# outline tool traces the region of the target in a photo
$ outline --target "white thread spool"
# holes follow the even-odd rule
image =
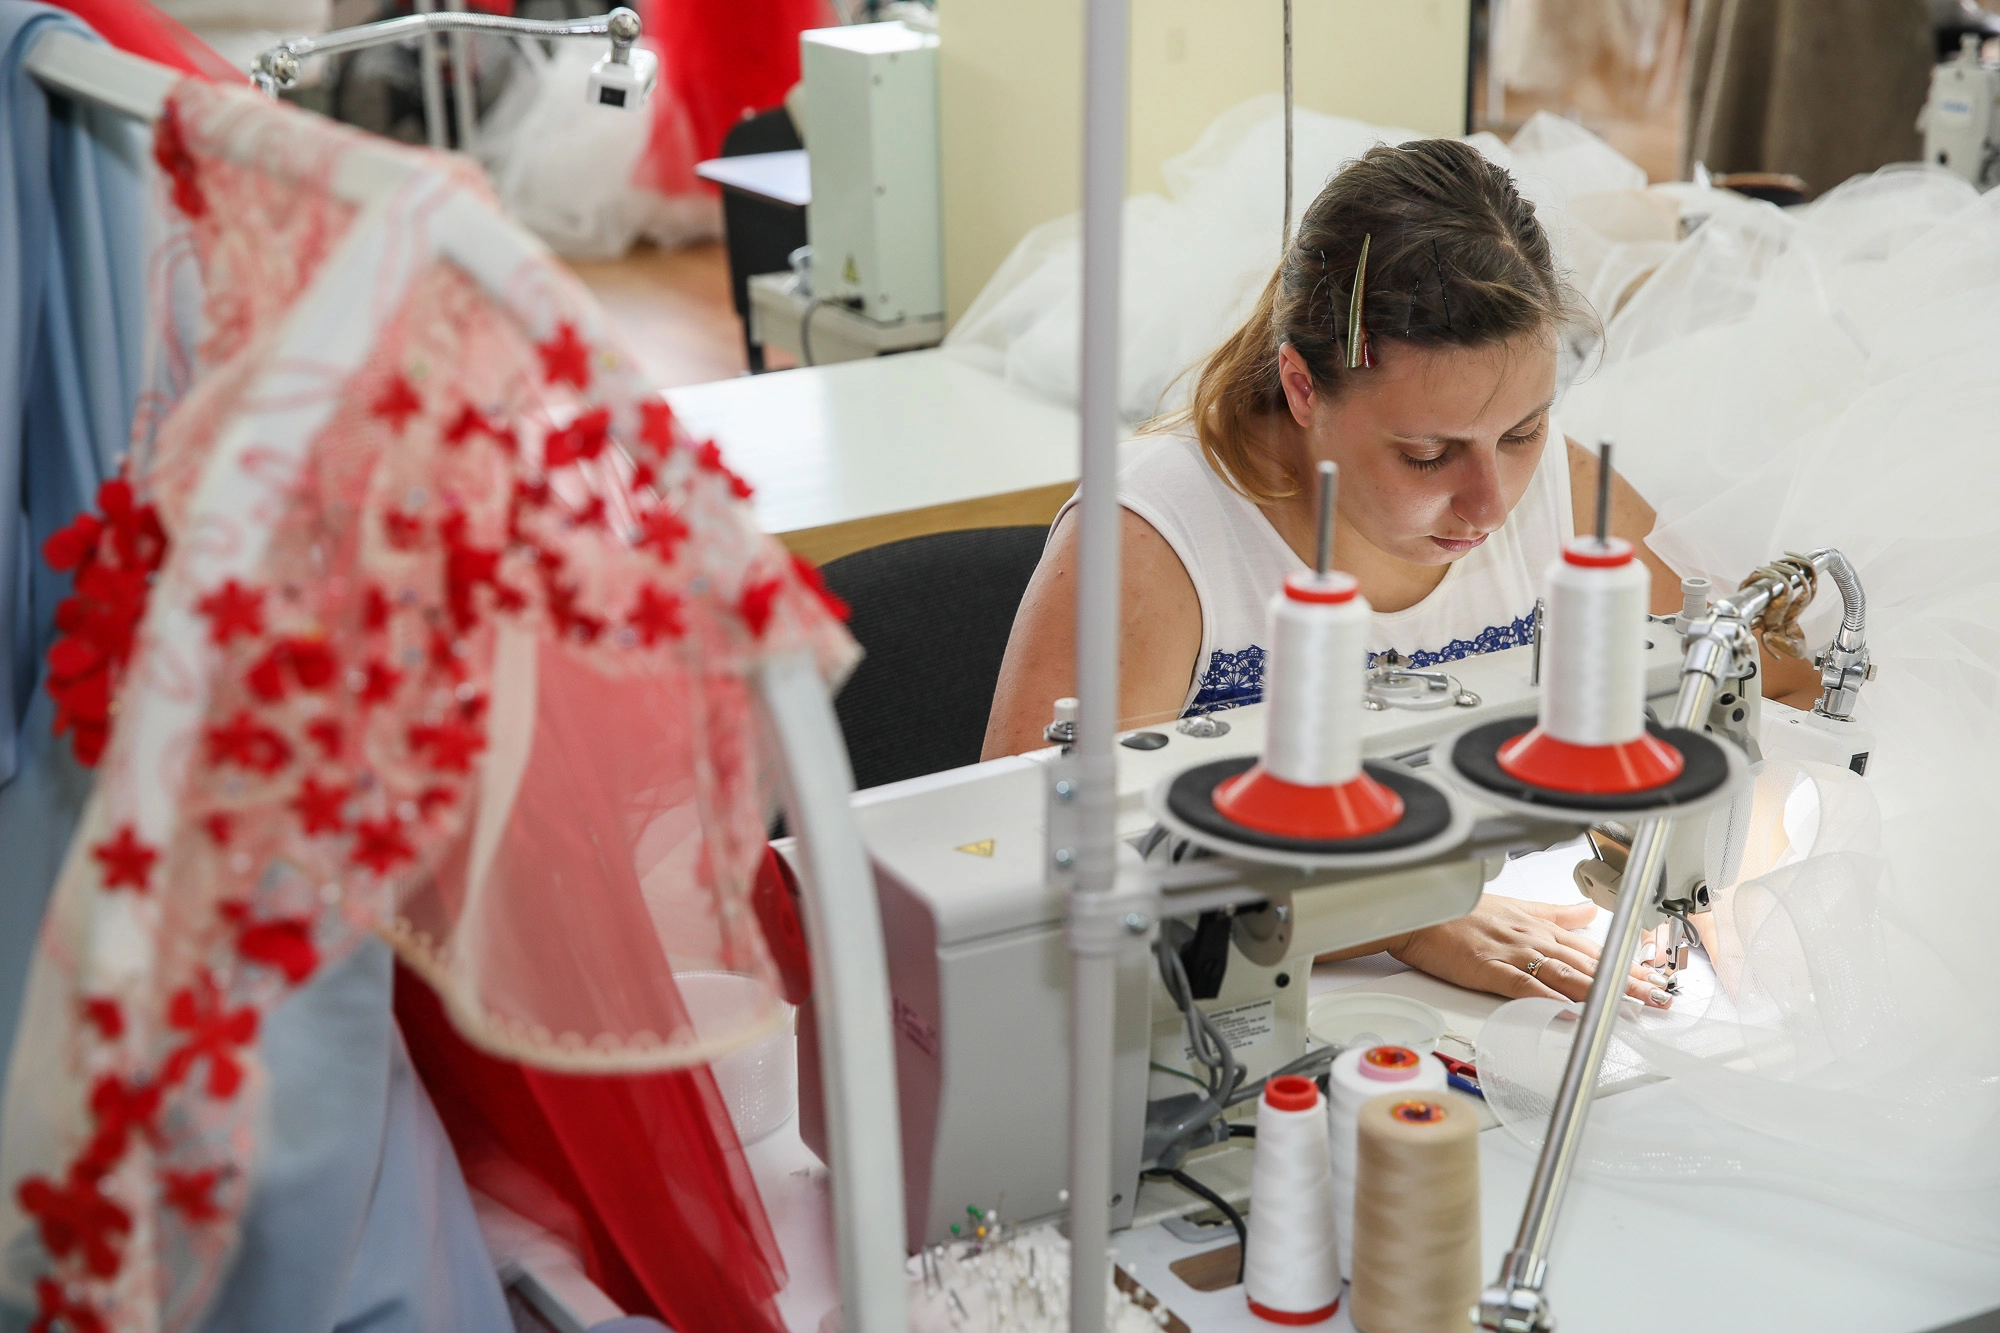
[[[1309,1323],[1331,1316],[1338,1307],[1341,1289],[1332,1180],[1323,1108],[1317,1085],[1307,1078],[1286,1076],[1270,1080],[1258,1105],[1244,1271],[1245,1292],[1253,1314],[1280,1323]]]
[[[1547,627],[1539,717],[1542,730],[1555,739],[1582,747],[1628,744],[1643,735],[1645,694],[1642,638],[1649,608],[1650,574],[1629,543],[1617,538],[1570,540],[1547,574]]]
[[[1448,1091],[1448,1079],[1443,1063],[1405,1047],[1380,1045],[1343,1051],[1332,1064],[1328,1126],[1341,1274],[1352,1278],[1352,1242],[1357,1174],[1357,1117],[1362,1104],[1388,1092],[1419,1094]]]
[[[1267,737],[1262,766],[1275,777],[1301,786],[1322,787],[1347,783],[1361,773],[1361,727],[1367,635],[1373,611],[1350,574],[1332,572],[1291,575],[1269,604],[1270,650],[1266,662]]]
[[[1360,1333],[1463,1333],[1482,1289],[1478,1148],[1479,1112],[1470,1100],[1453,1094],[1390,1094],[1371,1099],[1358,1115],[1358,1178],[1350,1316]]]

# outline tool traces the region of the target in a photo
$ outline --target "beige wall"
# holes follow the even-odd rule
[[[1082,0],[938,0],[946,301],[948,318],[955,321],[1021,236],[1033,226],[1075,210],[1079,194]],[[1294,0],[1295,89],[1299,106],[1442,134],[1463,133],[1469,0]],[[1135,192],[1162,189],[1159,163],[1188,147],[1220,111],[1282,86],[1282,0],[1132,0],[1129,188]]]

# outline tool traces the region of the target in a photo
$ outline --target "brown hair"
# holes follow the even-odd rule
[[[1372,351],[1396,340],[1422,346],[1479,346],[1539,331],[1551,334],[1584,312],[1558,274],[1546,234],[1506,171],[1460,140],[1430,139],[1395,146],[1377,145],[1333,176],[1305,212],[1280,263],[1246,322],[1199,366],[1190,407],[1162,425],[1183,428],[1191,422],[1209,464],[1247,498],[1266,504],[1297,493],[1304,480],[1253,444],[1252,428],[1260,419],[1288,409],[1279,376],[1278,348],[1288,342],[1305,362],[1318,392],[1335,393],[1366,369],[1348,369],[1349,303],[1365,237],[1370,241],[1363,281],[1363,323]]]

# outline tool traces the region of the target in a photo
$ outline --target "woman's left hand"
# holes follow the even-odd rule
[[[1486,894],[1467,916],[1415,931],[1390,945],[1387,952],[1401,962],[1454,984],[1511,998],[1538,997],[1582,1001],[1585,997],[1602,952],[1595,940],[1577,930],[1591,921],[1596,909],[1589,902],[1559,906]],[[1657,985],[1649,968],[1632,967],[1624,989],[1630,997],[1659,1008],[1670,1007],[1673,997]]]

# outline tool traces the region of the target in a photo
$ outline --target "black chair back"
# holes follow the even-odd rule
[[[978,762],[1001,663],[1018,605],[1045,546],[1047,529],[1037,526],[992,528],[932,534],[890,543],[829,561],[821,571],[828,587],[852,607],[850,629],[867,654],[834,702],[860,789]]]

